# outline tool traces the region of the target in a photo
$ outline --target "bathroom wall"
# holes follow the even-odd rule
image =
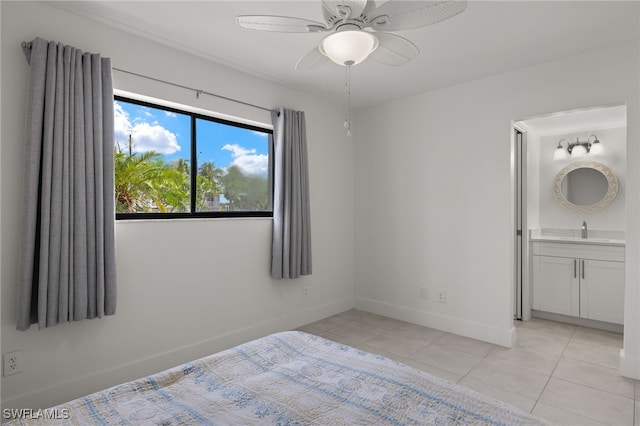
[[[538,208],[539,226],[534,226],[531,221],[528,227],[551,228],[579,228],[583,221],[587,222],[589,229],[600,229],[624,231],[626,227],[625,215],[626,163],[626,146],[627,136],[626,127],[606,129],[587,129],[578,132],[544,136],[540,137],[537,146],[538,155],[539,203]],[[558,203],[554,196],[553,187],[555,177],[565,166],[580,160],[597,161],[609,167],[618,178],[619,190],[615,200],[606,208],[597,212],[587,213],[579,213],[569,210]],[[596,134],[605,149],[602,154],[595,156],[588,155],[577,160],[569,158],[564,160],[554,160],[553,155],[559,141],[565,138],[575,143],[577,137],[582,141],[586,140],[592,134]],[[533,164],[532,171],[537,168]]]

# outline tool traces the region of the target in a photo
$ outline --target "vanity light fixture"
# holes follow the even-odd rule
[[[590,139],[592,135],[594,137],[594,141],[593,141],[589,150],[589,154],[590,153],[594,155],[602,154],[604,150],[603,146],[596,136],[591,134]]]
[[[581,141],[577,137],[575,142],[570,142],[568,139],[564,138],[560,140],[554,154],[554,159],[559,160],[569,158],[570,155],[572,158],[584,156],[588,154],[595,155],[603,153],[603,147],[597,136],[592,134],[586,141]],[[566,147],[563,146],[563,142],[566,142]]]

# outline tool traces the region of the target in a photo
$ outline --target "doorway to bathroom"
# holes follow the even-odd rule
[[[514,258],[513,315],[515,319],[527,321],[533,317],[549,319],[622,332],[622,321],[600,313],[589,316],[588,296],[602,298],[597,289],[587,288],[584,279],[581,298],[579,276],[592,265],[602,266],[579,257],[562,261],[555,251],[551,257],[537,256],[541,236],[556,235],[568,241],[577,237],[577,243],[585,243],[580,238],[588,232],[590,244],[599,239],[603,242],[624,242],[626,227],[625,203],[626,151],[626,105],[613,105],[556,113],[513,121],[512,129],[514,210]],[[541,267],[545,283],[554,279],[556,270],[573,277],[565,293],[552,294],[557,288],[539,290],[540,274]],[[598,182],[588,180],[593,169],[597,178],[606,177],[603,190]],[[573,197],[591,196],[593,192],[603,193],[585,202]],[[624,278],[621,295],[622,300],[611,306],[624,306]],[[573,185],[577,180],[582,182],[582,189]],[[612,197],[613,177],[616,181],[615,192]],[[592,317],[604,319],[594,321]],[[563,283],[563,277],[556,282]]]

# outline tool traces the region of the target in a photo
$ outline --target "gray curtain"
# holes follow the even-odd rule
[[[309,185],[305,117],[304,112],[278,108],[271,112],[274,128],[273,135],[275,156],[274,161],[273,237],[272,248],[272,277],[278,279],[290,279],[312,274]]]
[[[21,275],[18,285],[18,306],[17,329],[26,331],[35,322],[41,328],[69,321],[76,321],[114,314],[116,306],[116,274],[115,267],[113,134],[114,130],[113,91],[110,59],[37,38],[31,44],[29,81],[26,110],[23,227],[21,254]]]

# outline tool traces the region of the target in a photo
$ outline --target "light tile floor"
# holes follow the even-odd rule
[[[622,335],[573,325],[538,319],[517,323],[517,344],[512,348],[506,348],[460,336],[356,310],[351,310],[298,328],[304,331],[371,352],[380,354],[526,410],[559,425],[595,425],[640,426],[640,382],[622,377],[618,374],[619,351],[622,346]]]

